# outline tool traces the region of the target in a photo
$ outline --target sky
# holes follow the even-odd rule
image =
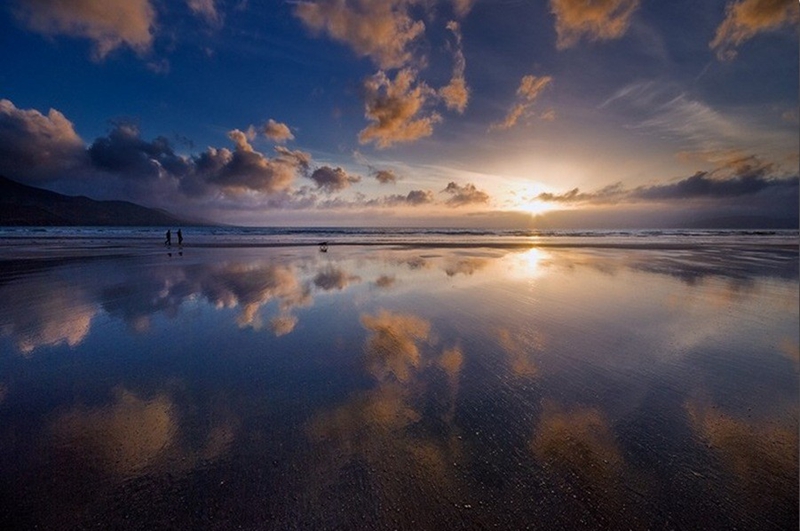
[[[641,228],[781,221],[797,228],[800,154],[798,2],[792,0],[346,0],[8,0],[0,8],[0,175],[34,186],[95,199],[122,199],[208,221],[251,226],[428,226],[507,228]]]

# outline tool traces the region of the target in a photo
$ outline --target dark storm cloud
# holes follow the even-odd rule
[[[340,191],[361,180],[360,176],[349,174],[340,167],[334,168],[327,166],[322,166],[313,172],[310,177],[316,184],[318,188],[328,193]]]
[[[52,109],[45,115],[34,109],[18,109],[10,100],[0,99],[0,174],[21,181],[33,184],[58,179],[76,168],[80,168],[87,164],[83,141],[75,131],[72,123],[59,111]]]
[[[488,203],[490,196],[486,193],[477,189],[474,184],[468,183],[463,186],[451,181],[442,192],[452,195],[445,203],[449,206],[456,207],[474,204]]]
[[[188,174],[192,169],[191,161],[175,153],[168,139],[160,136],[149,142],[141,138],[138,127],[133,124],[121,122],[116,124],[107,137],[98,137],[88,149],[89,159],[94,168],[128,177],[135,178],[157,178],[167,174],[177,177],[181,177]]]

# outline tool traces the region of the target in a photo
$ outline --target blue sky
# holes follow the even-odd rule
[[[712,219],[771,217],[798,219],[798,23],[800,10],[793,0],[690,1],[606,0],[325,0],[292,2],[244,0],[12,0],[0,8],[0,100],[0,174],[35,186],[102,199],[123,199],[217,221],[251,225],[423,225],[525,227],[675,226]]]

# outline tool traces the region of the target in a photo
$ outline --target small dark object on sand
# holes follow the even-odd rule
[[[322,252],[327,252],[328,248],[328,246],[327,242],[321,242],[319,245],[321,253]]]

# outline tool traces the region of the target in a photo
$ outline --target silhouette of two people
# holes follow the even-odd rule
[[[171,230],[167,230],[165,240],[165,245],[167,246],[171,246]],[[183,238],[181,229],[178,229],[177,233],[178,245],[182,245]]]

